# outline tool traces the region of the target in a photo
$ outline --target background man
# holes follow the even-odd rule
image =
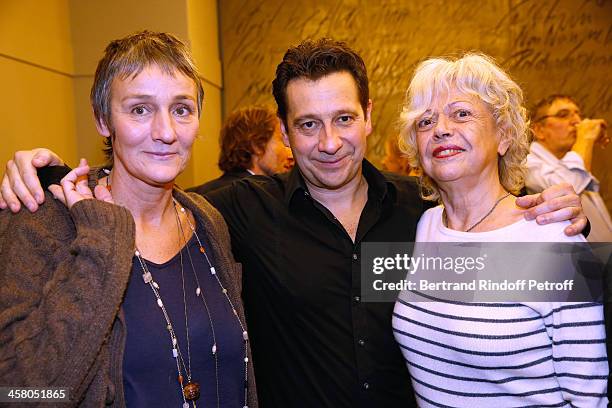
[[[225,173],[218,178],[188,190],[203,195],[208,192],[230,184],[234,181],[255,174],[272,176],[277,173],[283,173],[291,169],[293,165],[293,158],[290,149],[282,143],[278,117],[270,110],[263,107],[251,106],[234,111],[228,117],[222,127],[219,140],[220,148],[220,154],[218,166]]]
[[[385,155],[381,162],[382,169],[386,171],[408,176],[416,176],[417,172],[410,167],[408,160],[402,153],[399,148],[398,139],[397,135],[386,138],[385,145]]]
[[[552,185],[562,182],[570,183],[581,197],[583,209],[590,221],[592,228],[587,240],[594,242],[612,242],[612,222],[607,209],[599,193],[599,182],[590,171],[594,145],[598,144],[604,147],[610,142],[606,130],[606,122],[602,119],[582,119],[577,103],[570,97],[565,95],[552,95],[539,102],[532,111],[532,129],[535,141],[531,145],[527,160],[528,172],[526,179],[526,186],[529,192],[539,192]]]

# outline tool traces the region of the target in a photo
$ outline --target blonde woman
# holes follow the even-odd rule
[[[488,407],[543,406],[557,407],[568,406],[601,407],[606,405],[606,381],[608,372],[602,306],[597,303],[500,303],[412,302],[402,293],[396,303],[393,319],[394,332],[406,361],[420,406]],[[418,66],[408,90],[406,104],[403,110],[401,141],[412,167],[422,170],[420,180],[424,199],[440,201],[440,205],[425,212],[418,224],[416,240],[422,242],[493,242],[498,241],[585,242],[581,236],[567,237],[563,231],[567,224],[559,223],[540,226],[533,221],[526,221],[522,210],[515,205],[514,197],[523,185],[523,163],[528,151],[527,121],[521,89],[492,59],[483,55],[469,54],[457,59],[430,58]]]

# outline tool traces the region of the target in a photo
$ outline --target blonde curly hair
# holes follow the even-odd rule
[[[416,139],[417,133],[416,124],[429,107],[437,95],[449,92],[453,87],[462,93],[478,97],[491,111],[495,120],[500,140],[509,139],[509,147],[504,155],[498,157],[498,173],[501,184],[507,191],[517,194],[524,185],[525,160],[529,150],[529,122],[523,98],[523,93],[519,86],[496,64],[492,58],[483,54],[468,53],[458,58],[431,58],[420,63],[416,69],[408,89],[400,118],[400,130],[399,143],[400,149],[407,157],[411,167],[421,170],[420,181],[422,197],[427,200],[439,200],[440,196],[436,183],[422,171]]]

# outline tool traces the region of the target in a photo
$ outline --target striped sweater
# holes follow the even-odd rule
[[[419,405],[423,407],[605,407],[607,402],[606,391],[608,369],[602,306],[597,303],[556,303],[550,302],[514,303],[407,302],[401,293],[393,314],[393,330],[408,366]],[[538,227],[534,222],[521,221],[495,231],[480,233],[466,233],[450,230],[441,224],[441,206],[425,212],[419,224],[416,240],[433,242],[548,241],[584,241],[580,238],[567,238],[563,233],[564,223]]]

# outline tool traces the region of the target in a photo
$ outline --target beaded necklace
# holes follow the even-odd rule
[[[137,247],[135,253],[143,272],[143,281],[150,286],[164,317],[172,346],[172,355],[176,362],[177,368],[177,378],[183,401],[183,408],[189,408],[189,402],[196,408],[196,401],[200,395],[200,385],[192,379],[189,337],[189,328],[187,318],[185,284],[183,269],[183,261],[182,248],[187,246],[183,227],[177,207],[180,208],[180,212],[185,214],[186,210],[173,198],[174,207],[179,234],[182,238],[183,244],[179,250],[182,282],[185,310],[185,320],[187,347],[187,363],[181,350],[173,325],[162,300],[159,284],[154,279]],[[196,239],[199,246],[199,250],[205,259],[211,274],[215,279],[230,307],[241,329],[244,345],[244,408],[248,408],[248,334],[234,306],[217,274],[215,269],[212,265],[193,224],[187,216],[187,222]],[[220,408],[219,379],[219,363],[217,341],[213,319],[197,275],[191,254],[187,247],[187,253],[196,283],[196,296],[201,299],[209,321],[213,341],[213,345],[211,350],[215,365],[216,407]],[[188,382],[184,384],[183,371]]]

